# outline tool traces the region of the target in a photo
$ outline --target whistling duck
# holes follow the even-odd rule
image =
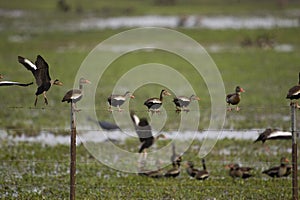
[[[166,177],[171,177],[175,178],[175,177],[179,176],[181,170],[180,167],[181,159],[178,160],[174,162],[176,163],[173,163],[173,168],[167,171],[164,175]]]
[[[298,100],[300,97],[300,71],[299,73],[298,77],[299,75],[298,85],[294,86],[291,88],[290,88],[286,97],[287,99],[294,100],[292,99]],[[297,101],[296,104],[297,108],[299,108],[300,110],[300,104],[299,106]]]
[[[176,164],[174,163],[181,162],[182,157],[181,156],[180,154],[176,153],[175,145],[176,144],[172,143],[172,149],[171,162],[174,166]]]
[[[173,101],[176,106],[176,112],[180,112],[182,110],[188,112],[189,112],[189,109],[187,108],[191,101],[196,100],[194,101],[198,101],[201,99],[195,95],[191,95],[189,98],[185,96],[179,96],[174,98]]]
[[[292,136],[291,132],[289,132],[279,131],[278,129],[274,129],[268,128],[263,132],[262,132],[254,142],[255,143],[259,141],[262,141],[263,144],[266,140],[283,139],[291,139],[292,137]]]
[[[99,124],[101,128],[108,131],[119,130],[120,130],[119,126],[115,124],[105,121],[98,121],[93,119],[89,117],[88,116],[87,120],[94,122],[97,124]]]
[[[148,170],[144,169],[145,167],[145,161],[142,165],[139,169],[139,170],[138,174],[141,175],[153,178],[160,178],[164,176],[163,172],[161,168],[161,162],[162,161],[158,160],[156,161],[157,169],[158,170]]]
[[[57,85],[61,86],[63,84],[58,79],[54,80],[51,80],[49,73],[49,67],[46,61],[39,55],[38,55],[34,65],[34,63],[33,63],[29,60],[20,56],[18,56],[18,61],[25,67],[32,72],[36,81],[36,83],[38,87],[36,93],[35,92],[36,98],[34,104],[36,106],[38,98],[38,95],[43,94],[44,98],[44,101],[47,106],[48,102],[48,99],[47,101],[46,93],[50,88],[53,85]]]
[[[233,178],[239,178],[246,179],[253,176],[250,172],[253,168],[249,167],[241,167],[237,164],[230,164],[225,166],[227,168],[229,168],[229,175]]]
[[[163,89],[160,94],[160,98],[155,98],[157,97],[147,99],[144,103],[145,107],[146,105],[148,109],[148,111],[154,112],[158,112],[160,111],[159,109],[161,106],[163,101],[163,97],[165,96],[169,96],[171,95],[168,91]]]
[[[238,106],[239,103],[241,98],[241,92],[245,92],[245,90],[239,86],[237,86],[235,90],[235,93],[229,94],[226,96],[226,103],[227,101],[229,108],[228,106],[228,111],[231,111],[232,109],[231,107],[230,109],[230,104],[232,105],[236,105],[236,111],[238,111],[241,109]]]
[[[274,178],[275,177],[283,177],[287,176],[291,174],[291,166],[288,165],[289,161],[287,158],[283,157],[280,160],[280,166],[273,167],[269,169],[263,171],[262,173],[265,174],[269,175],[269,176]]]
[[[33,82],[25,84],[25,83],[16,82],[12,81],[0,81],[0,86],[14,86],[12,85],[20,86],[24,86],[22,87],[28,86],[33,84]],[[0,75],[0,79],[3,79],[4,77],[1,73]]]
[[[194,163],[191,161],[187,161],[185,165],[186,167],[186,171],[188,174],[190,176],[194,178],[195,176],[199,171],[199,170],[194,168]]]
[[[132,110],[130,114],[132,120],[134,124],[135,129],[140,141],[142,144],[139,150],[139,153],[143,153],[142,152],[146,155],[146,149],[147,149],[153,145],[156,140],[160,138],[160,137],[164,138],[166,137],[162,134],[159,135],[155,137],[153,137],[151,127],[148,122],[146,118],[139,118]]]
[[[109,111],[112,112],[112,106],[115,107],[117,107],[119,112],[123,110],[119,107],[125,102],[128,97],[129,99],[129,97],[133,99],[134,98],[136,98],[131,94],[132,93],[128,91],[123,95],[110,95],[107,100],[109,104]]]
[[[202,162],[203,170],[200,170],[196,173],[195,178],[195,179],[200,180],[204,180],[208,178],[209,177],[209,173],[206,168],[205,159],[202,159]]]
[[[209,176],[209,174],[206,168],[205,159],[202,159],[202,162],[203,170],[196,169],[195,170],[194,165],[192,161],[188,161],[186,164],[186,171],[188,174],[190,176],[198,180],[204,180],[208,178]]]
[[[72,107],[74,110],[75,111],[80,111],[78,110],[77,110],[75,106],[76,106],[75,103],[81,100],[81,99],[83,95],[83,84],[88,84],[92,83],[88,80],[84,78],[80,78],[79,83],[79,89],[73,89],[68,91],[64,96],[62,100],[62,102],[65,102],[70,103],[70,102],[72,103]],[[74,108],[73,106],[74,104]]]

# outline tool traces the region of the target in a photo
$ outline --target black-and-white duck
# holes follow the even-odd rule
[[[229,106],[232,105],[236,105],[236,111],[238,111],[241,109],[238,106],[239,103],[241,99],[241,93],[244,92],[245,92],[245,90],[239,86],[237,86],[235,90],[235,93],[228,94],[226,97],[226,101],[228,104],[228,111],[230,111],[233,109]]]
[[[195,95],[191,95],[190,97],[182,96],[178,96],[173,99],[173,101],[176,106],[176,112],[179,112],[183,110],[184,111],[189,112],[189,109],[187,108],[191,102],[192,101],[198,101],[201,99]]]
[[[300,97],[300,73],[299,71],[298,80],[299,78],[298,83],[298,85],[296,85],[289,89],[288,93],[286,97],[286,98],[291,100],[291,103],[293,103],[292,99],[293,100],[298,100]],[[295,102],[298,109],[299,108],[300,110],[300,104],[299,106],[298,102]]]
[[[35,92],[36,98],[34,104],[36,106],[38,98],[38,95],[43,94],[44,98],[44,101],[47,106],[48,102],[46,94],[46,93],[50,88],[53,85],[57,85],[61,86],[63,84],[58,79],[52,80],[49,74],[49,67],[47,63],[42,57],[43,56],[38,55],[36,60],[34,64],[29,60],[23,57],[19,56],[18,57],[18,61],[27,69],[31,71],[36,81],[36,83],[38,87],[36,93]]]
[[[112,107],[117,107],[119,112],[123,110],[119,107],[124,104],[124,102],[129,98],[133,98],[131,99],[135,98],[132,94],[132,93],[128,91],[123,95],[113,94],[108,97],[107,99],[109,106],[109,111],[112,112]]]
[[[158,98],[155,97],[147,99],[144,103],[145,107],[146,105],[148,109],[148,111],[155,112],[160,112],[159,108],[160,108],[163,102],[163,97],[165,96],[169,96],[171,95],[167,90],[163,89],[162,91],[161,89],[160,97]]]
[[[80,101],[83,96],[83,84],[88,84],[92,83],[88,80],[84,78],[80,78],[79,83],[79,89],[72,89],[67,92],[64,96],[62,100],[62,102],[73,103],[71,104],[75,106],[72,108],[76,111],[80,111],[75,107],[76,102]]]

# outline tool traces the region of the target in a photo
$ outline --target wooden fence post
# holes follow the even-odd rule
[[[298,200],[298,181],[297,172],[298,168],[297,163],[297,141],[296,122],[296,105],[295,103],[291,103],[291,123],[292,141],[292,191],[293,189],[292,195],[292,199],[294,200]]]
[[[70,200],[75,200],[76,182],[76,122],[74,106],[74,105],[73,101],[70,105],[71,105],[71,137],[70,156],[70,160],[71,158],[70,165]]]

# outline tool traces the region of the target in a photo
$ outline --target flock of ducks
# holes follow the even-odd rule
[[[146,170],[145,166],[146,160],[146,149],[152,146],[157,139],[165,136],[161,134],[156,137],[152,135],[151,127],[146,118],[140,118],[132,111],[130,115],[141,144],[139,151],[143,157],[140,163],[139,170],[139,174],[142,175],[156,178],[161,177],[177,177],[180,173],[180,168],[182,160],[182,156],[175,153],[175,147],[173,147],[173,154],[171,158],[173,168],[164,173],[159,166],[157,170]],[[38,54],[35,63],[21,56],[18,56],[18,62],[24,66],[27,70],[31,71],[36,81],[37,87],[34,104],[36,107],[39,95],[43,94],[45,104],[48,104],[46,93],[51,87],[53,85],[61,86],[63,84],[58,79],[52,80],[49,74],[49,67],[46,61]],[[90,81],[82,77],[79,81],[79,89],[73,89],[68,91],[63,97],[62,102],[72,103],[72,107],[75,111],[79,111],[76,107],[76,102],[80,101],[83,96],[83,84],[90,84]],[[261,172],[272,177],[285,177],[291,174],[291,167],[288,163],[287,159],[283,157],[280,161],[280,165]],[[206,168],[205,160],[202,159],[203,170],[194,168],[194,163],[191,161],[187,161],[185,165],[188,175],[198,180],[204,180],[209,177],[209,173]],[[253,169],[250,167],[241,167],[237,164],[230,164],[225,166],[229,171],[229,175],[234,178],[240,178],[244,179],[254,176],[249,172]],[[159,98],[154,97],[146,100],[144,104],[150,112],[155,113],[160,112],[160,108],[163,102],[163,97],[172,95],[167,90],[162,89]],[[291,133],[285,132],[278,133],[278,130],[271,129],[267,129],[253,142],[262,141],[263,144],[266,140],[277,139],[291,139]],[[109,106],[109,111],[113,111],[112,107],[117,107],[118,111],[122,111],[121,107],[128,98],[134,98],[131,92],[127,92],[123,95],[112,94],[107,99]],[[173,101],[176,107],[176,112],[184,111],[188,112],[189,111],[188,107],[191,101],[198,101],[201,99],[193,94],[189,97],[183,96],[174,97]],[[237,85],[235,92],[226,96],[226,101],[228,105],[228,111],[232,110],[231,105],[236,105],[236,111],[241,110],[238,106],[241,99],[241,93],[246,91],[244,89]],[[293,102],[293,100],[298,100],[300,97],[300,71],[298,85],[292,87],[288,92],[286,98],[291,100],[291,103],[295,103],[296,107],[300,108],[298,102]],[[13,86],[13,85],[25,87],[34,83],[23,83],[11,81],[0,81],[0,86]],[[0,75],[0,79],[2,79],[3,75]],[[109,127],[111,125],[103,124]]]
[[[162,134],[155,137],[152,134],[151,127],[146,118],[139,118],[132,110],[130,115],[134,125],[137,134],[140,140],[141,144],[139,151],[138,152],[142,155],[139,161],[138,170],[138,174],[143,176],[147,176],[152,178],[171,177],[176,177],[180,175],[181,169],[182,155],[176,153],[174,143],[172,143],[172,157],[171,155],[172,168],[164,173],[160,166],[161,162],[157,161],[157,170],[146,170],[147,156],[147,149],[151,147],[155,142],[155,141],[161,137],[166,137]],[[266,170],[261,172],[271,177],[286,177],[291,174],[292,167],[289,163],[289,159],[282,157],[280,161],[280,165],[272,167]],[[185,161],[185,167],[186,171],[189,176],[197,180],[206,180],[210,175],[206,167],[205,159],[203,157],[202,162],[202,169],[195,169],[193,161]],[[268,128],[258,136],[254,143],[260,141],[263,143],[267,140],[282,139],[291,139],[292,137],[291,132],[283,132],[276,129],[272,129]],[[250,172],[254,169],[251,167],[240,166],[236,163],[232,163],[225,166],[225,168],[229,170],[229,174],[233,179],[237,178],[246,179],[251,177],[254,175]]]

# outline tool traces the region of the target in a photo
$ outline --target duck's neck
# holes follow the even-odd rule
[[[206,166],[205,161],[202,161],[203,169],[204,170],[206,170]]]
[[[286,167],[286,164],[285,163],[281,163],[280,167]]]
[[[160,99],[161,102],[163,99],[163,91],[161,91],[160,96],[159,100]]]
[[[79,89],[82,90],[83,88],[83,84],[81,82],[79,85]]]

